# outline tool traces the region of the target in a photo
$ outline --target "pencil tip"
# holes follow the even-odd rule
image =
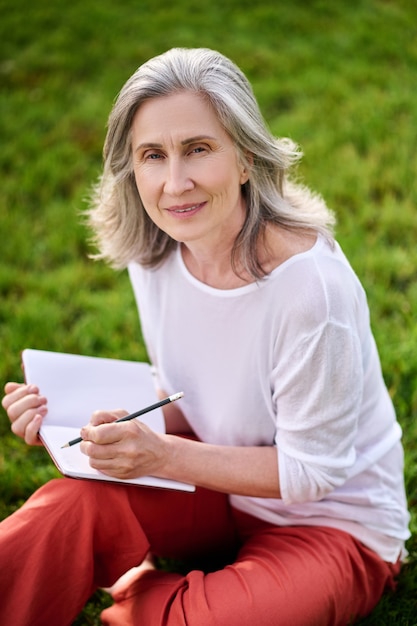
[[[61,445],[61,449],[69,447],[69,444],[67,443],[62,446]]]

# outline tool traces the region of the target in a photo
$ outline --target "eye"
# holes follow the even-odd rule
[[[152,152],[148,152],[144,154],[144,159],[147,160],[157,160],[163,157],[162,156],[160,153]]]
[[[195,146],[190,148],[189,153],[192,154],[198,154],[203,153],[207,151],[207,146],[201,145],[197,146]]]

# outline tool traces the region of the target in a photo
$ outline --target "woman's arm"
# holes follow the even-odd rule
[[[280,498],[278,470],[277,450],[274,446],[250,447],[234,447],[208,444],[167,435],[164,442],[167,449],[165,461],[158,474],[159,476],[192,483],[199,486],[226,493],[258,497],[275,498]]]
[[[109,413],[99,412],[93,415],[91,424],[81,430],[81,434],[84,440],[81,445],[81,450],[90,457],[91,466],[114,477],[122,478],[131,478],[146,475],[168,478],[223,492],[258,497],[280,497],[277,455],[276,448],[272,446],[258,447],[234,447],[208,444],[174,435],[156,433],[137,420],[115,424],[110,422],[121,416],[120,412]]]

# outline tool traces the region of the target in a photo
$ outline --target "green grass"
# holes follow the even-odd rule
[[[134,302],[126,274],[115,272],[88,259],[88,235],[79,217],[90,185],[99,172],[106,120],[114,97],[126,79],[144,60],[175,45],[215,47],[235,60],[249,76],[268,122],[277,135],[289,135],[299,143],[306,154],[298,173],[308,185],[321,192],[338,216],[338,237],[368,293],[374,331],[379,346],[384,374],[404,430],[407,488],[412,520],[413,537],[409,542],[410,559],[401,575],[397,594],[384,597],[371,616],[361,622],[362,626],[417,625],[417,563],[416,524],[417,498],[417,326],[415,322],[417,307],[417,193],[415,184],[417,133],[417,6],[413,0],[294,0],[290,2],[233,0],[179,0],[175,3],[99,0],[48,1],[0,0],[0,196],[0,382],[21,378],[19,355],[24,346],[123,358],[145,359]],[[44,450],[28,448],[10,434],[7,417],[0,412],[0,518],[15,510],[34,489],[56,474]],[[107,598],[99,593],[76,623],[98,624],[98,615]]]

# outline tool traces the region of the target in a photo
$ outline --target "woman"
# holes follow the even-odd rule
[[[96,587],[113,585],[123,573],[138,565],[111,589],[116,603],[103,613],[103,624],[254,626],[347,624],[371,611],[386,588],[393,587],[404,553],[408,519],[404,493],[401,431],[381,374],[364,292],[332,234],[333,217],[322,200],[289,180],[288,171],[300,156],[291,140],[275,140],[266,129],[250,87],[241,70],[219,53],[203,49],[174,49],[143,64],[122,89],[111,113],[104,153],[104,172],[89,213],[101,256],[120,268],[128,266],[150,359],[157,368],[161,393],[168,394],[184,388],[185,398],[165,411],[168,435],[156,434],[137,421],[113,424],[120,411],[97,411],[82,432],[82,449],[93,467],[120,478],[151,474],[196,484],[195,494],[59,479],[43,487],[16,513],[1,524],[0,557],[13,559],[15,571],[0,574],[4,615],[15,624],[69,624]],[[48,404],[37,388],[8,382],[3,402],[15,433],[33,445]],[[210,573],[191,564],[186,575],[154,569],[148,554],[182,559],[220,560]],[[19,571],[25,574],[20,585],[15,583]]]

